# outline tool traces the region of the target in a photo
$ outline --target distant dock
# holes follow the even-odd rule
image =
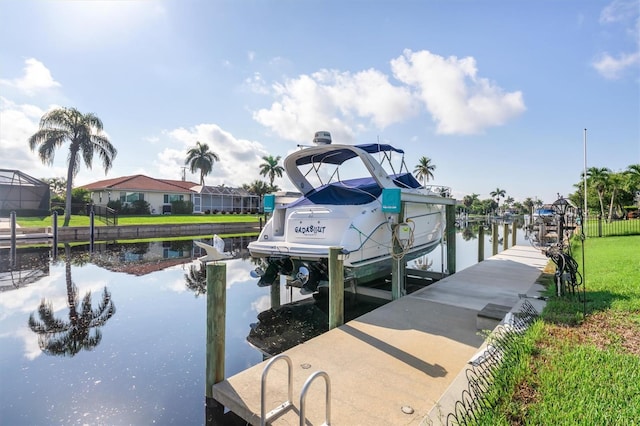
[[[272,422],[273,425],[299,425],[299,396],[305,382],[316,371],[325,372],[330,379],[331,403],[330,421],[332,425],[415,425],[439,424],[453,408],[453,395],[460,396],[460,374],[483,345],[485,339],[480,330],[493,329],[508,312],[516,310],[525,297],[540,311],[545,303],[536,299],[543,287],[536,283],[548,261],[540,251],[528,246],[515,246],[486,260],[447,277],[429,286],[396,300],[328,332],[284,352],[292,361],[293,408]],[[213,398],[250,424],[259,426],[261,409],[261,381],[266,361],[213,385]],[[277,361],[269,371],[266,389],[266,413],[287,400],[287,363]],[[316,380],[309,386],[306,398],[306,418],[313,424],[321,424],[325,419],[325,386],[322,380]]]

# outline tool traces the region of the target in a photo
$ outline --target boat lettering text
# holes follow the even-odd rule
[[[298,234],[307,235],[311,235],[324,234],[326,227],[327,226],[307,225],[305,226],[297,226],[294,228],[294,232]]]

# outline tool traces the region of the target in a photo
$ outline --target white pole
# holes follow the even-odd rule
[[[582,226],[583,232],[586,236],[586,230],[587,208],[587,135],[587,130],[585,127],[584,132],[584,168],[583,172],[584,190],[584,203],[583,222]]]

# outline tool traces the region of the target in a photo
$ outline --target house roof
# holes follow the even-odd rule
[[[199,185],[193,182],[176,180],[158,179],[138,174],[139,175],[126,176],[99,181],[82,186],[80,187],[90,191],[109,190],[147,191],[168,192],[174,193],[179,192],[193,193],[199,191],[192,189]]]

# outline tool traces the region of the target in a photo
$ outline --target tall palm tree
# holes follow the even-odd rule
[[[263,156],[264,163],[260,163],[260,175],[267,177],[268,175],[270,186],[273,187],[273,182],[276,176],[278,177],[282,177],[284,170],[284,168],[278,164],[281,158],[280,156],[275,157],[271,156]]]
[[[499,210],[499,208],[500,198],[504,198],[506,194],[506,192],[504,189],[496,188],[496,190],[490,192],[490,196],[496,199],[498,207],[497,209]]]
[[[92,113],[83,114],[75,108],[59,108],[48,112],[42,116],[39,126],[39,130],[28,139],[29,147],[33,152],[37,147],[39,157],[43,163],[51,165],[54,160],[55,150],[68,141],[69,145],[68,166],[66,182],[66,199],[65,216],[63,226],[68,226],[70,220],[73,180],[79,170],[81,157],[87,167],[91,170],[93,157],[97,153],[101,160],[106,173],[110,169],[118,152],[103,133],[103,122]]]
[[[72,281],[71,272],[70,246],[65,244],[65,266],[67,290],[67,301],[69,309],[68,321],[55,318],[52,304],[43,299],[38,309],[40,321],[36,320],[32,312],[29,317],[28,324],[31,330],[38,334],[39,347],[48,355],[55,355],[74,356],[83,349],[92,350],[100,343],[102,336],[99,328],[103,325],[115,314],[116,310],[107,287],[103,290],[101,302],[97,308],[93,309],[91,292],[86,293],[80,304],[78,297],[78,289]]]
[[[429,180],[434,178],[433,172],[436,168],[436,165],[432,163],[432,160],[428,157],[423,156],[419,159],[417,164],[413,172],[416,178],[421,181],[423,187]]]
[[[601,213],[601,217],[605,217],[604,205],[603,200],[604,194],[608,186],[609,176],[611,172],[610,169],[604,167],[600,168],[596,167],[591,167],[587,169],[588,184],[589,183],[595,188],[598,195],[600,205]]]
[[[215,161],[219,161],[218,155],[209,148],[208,144],[197,141],[195,148],[188,149],[185,164],[189,165],[190,171],[191,173],[195,173],[200,169],[200,185],[204,186],[205,182],[204,180],[205,176],[211,173]]]

